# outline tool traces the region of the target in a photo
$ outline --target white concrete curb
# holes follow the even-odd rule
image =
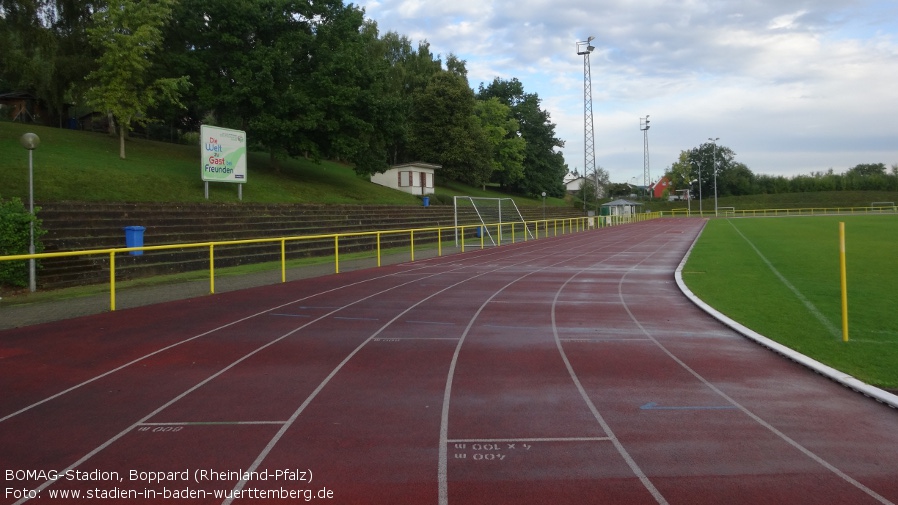
[[[694,246],[701,234],[700,232],[675,271],[676,282],[682,292],[694,303],[700,308],[727,326],[759,344],[847,387],[887,405],[893,408],[898,408],[898,396],[867,384],[847,374],[819,362],[755,332],[714,309],[696,296],[685,284],[682,278],[682,270],[688,259]]]

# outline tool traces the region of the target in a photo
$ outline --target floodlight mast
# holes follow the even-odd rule
[[[591,170],[594,175],[596,171],[595,156],[594,131],[591,86],[591,73],[589,55],[595,48],[591,44],[595,37],[591,36],[585,41],[579,41],[576,43],[577,49],[577,54],[584,56],[584,176],[588,177]],[[598,198],[598,187],[596,187],[597,196]],[[585,193],[584,195],[584,206],[585,204]]]
[[[647,133],[650,127],[649,115],[646,115],[645,118],[640,118],[640,130],[642,130],[644,134],[644,185],[647,198],[651,179],[650,174],[649,151]]]

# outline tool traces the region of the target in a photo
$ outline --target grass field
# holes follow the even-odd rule
[[[898,238],[898,215],[875,216],[803,217],[710,220],[683,271],[684,281],[695,294],[731,318],[776,341],[871,384],[894,390],[898,388],[898,320],[895,310],[898,305],[898,271],[895,267]],[[849,343],[842,342],[838,233],[839,221],[845,222],[849,312]]]

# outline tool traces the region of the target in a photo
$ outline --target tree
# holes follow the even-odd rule
[[[877,176],[882,176],[886,175],[886,167],[884,163],[876,163],[874,164],[859,164],[848,170],[847,175],[853,175],[862,177]]]
[[[146,115],[147,109],[162,101],[178,103],[180,95],[188,83],[187,77],[150,79],[151,58],[162,42],[162,27],[171,17],[171,8],[175,0],[161,0],[154,2],[135,0],[118,0],[112,2],[104,9],[98,11],[92,16],[96,25],[88,30],[90,42],[101,51],[97,68],[87,76],[92,84],[86,94],[87,101],[94,106],[112,115],[118,123],[120,146],[120,158],[125,159],[125,139],[133,121],[144,125],[151,120]]]
[[[526,142],[525,155],[523,163],[524,177],[512,184],[509,189],[534,196],[544,191],[550,196],[559,197],[564,196],[563,179],[567,171],[562,153],[554,150],[564,146],[564,142],[555,137],[555,125],[551,123],[549,114],[541,109],[538,95],[524,92],[523,84],[516,79],[508,81],[497,78],[487,86],[479,85],[478,98],[482,100],[495,97],[511,108],[512,112],[520,127],[519,134]]]
[[[475,104],[475,113],[480,121],[481,127],[491,147],[491,180],[498,183],[504,187],[514,184],[524,177],[523,166],[526,143],[523,138],[518,135],[519,123],[511,116],[511,109],[496,98],[491,98],[487,100],[477,100]]]
[[[442,72],[432,77],[427,87],[415,96],[410,143],[414,155],[422,161],[437,163],[443,166],[442,172],[447,178],[479,186],[487,183],[492,169],[490,145],[474,112],[475,98],[465,79],[457,73]]]

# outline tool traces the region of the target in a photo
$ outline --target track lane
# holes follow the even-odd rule
[[[563,385],[540,336],[546,328],[546,296],[579,271],[559,294],[557,337],[613,433],[670,503],[743,503],[837,499],[864,500],[799,453],[781,458],[783,444],[753,422],[727,419],[744,414],[733,409],[689,410],[663,407],[712,406],[713,395],[661,353],[638,354],[652,341],[629,319],[625,305],[649,334],[711,383],[790,436],[886,496],[893,487],[895,455],[888,448],[896,423],[876,404],[837,388],[827,388],[795,371],[795,366],[706,321],[685,321],[674,329],[656,316],[658,306],[686,310],[692,305],[665,294],[667,256],[683,255],[677,246],[657,250],[649,267],[634,270],[616,255],[599,264],[566,263],[549,268],[536,256],[519,250],[521,263],[513,266],[489,252],[426,266],[436,277],[420,278],[384,299],[376,297],[331,315],[247,359],[156,413],[92,456],[85,468],[242,468],[286,424],[284,417],[354,342],[370,339],[324,386],[264,458],[259,468],[308,467],[341,498],[337,503],[370,503],[378,497],[394,503],[431,503],[437,501],[438,417],[432,403],[441,401],[451,358],[459,339],[454,337],[472,317],[466,308],[481,303],[517,277],[530,274],[490,300],[473,325],[462,362],[472,363],[486,353],[498,366],[486,372],[496,389],[472,381],[467,388],[480,388],[480,398],[464,413],[471,433],[454,432],[446,437],[451,503],[581,503],[595,499],[607,503],[654,503],[604,433],[552,437],[483,435],[501,422],[517,430],[578,430],[587,408],[570,393],[570,379]],[[265,323],[220,333],[207,349],[270,340],[267,332],[289,331],[340,306],[340,296],[266,314]],[[477,289],[453,288],[414,307],[409,306],[450,284],[457,266],[475,273],[489,272]],[[832,427],[858,411],[863,417],[857,433],[833,438]],[[170,369],[156,368],[138,379],[190,373],[187,357],[179,357]],[[825,408],[794,400],[804,392],[812,399],[835,398]],[[623,288],[624,304],[598,292],[608,287]],[[517,306],[524,317],[510,324],[504,311]],[[818,481],[818,494],[797,495],[791,488],[806,488]],[[612,244],[632,240],[632,236],[612,234],[602,238]],[[583,311],[601,312],[601,325],[583,319]],[[836,416],[832,422],[808,423],[807,415]],[[518,354],[522,366],[514,367],[497,358]],[[401,315],[376,335],[371,334],[391,315]],[[588,241],[586,235],[567,237],[568,245]],[[661,224],[640,228],[665,235]],[[643,398],[659,408],[641,410]],[[776,379],[784,370],[789,382],[784,386]],[[232,394],[242,400],[215,404]],[[56,424],[64,432],[79,433],[64,424]],[[455,391],[452,402],[468,401]],[[232,489],[230,483],[216,483],[218,489]],[[76,401],[69,401],[73,413],[80,409]],[[650,258],[648,248],[638,259]]]

